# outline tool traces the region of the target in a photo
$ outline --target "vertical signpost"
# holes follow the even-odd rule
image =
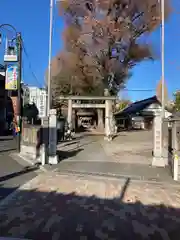
[[[57,150],[57,113],[56,109],[52,109],[50,110],[49,121],[49,153],[48,151],[49,157],[49,162],[47,163],[52,164],[56,164],[58,163]]]
[[[153,157],[152,166],[154,166],[165,167],[167,163],[167,159],[165,157],[164,153],[163,149],[164,150],[163,146],[164,138],[162,134],[163,130],[163,120],[160,112],[157,112],[154,118],[154,140]]]

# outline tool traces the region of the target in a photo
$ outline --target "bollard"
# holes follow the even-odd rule
[[[173,168],[174,172],[173,179],[176,181],[178,181],[178,172],[179,162],[179,158],[177,154],[174,154],[173,161]]]

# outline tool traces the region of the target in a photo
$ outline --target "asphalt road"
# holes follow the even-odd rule
[[[0,140],[0,200],[1,200],[8,195],[18,188],[20,186],[33,178],[37,176],[37,171],[38,169],[34,167],[26,165],[22,165],[14,159],[11,157],[11,153],[16,150],[16,144],[12,137],[2,137],[1,135]]]

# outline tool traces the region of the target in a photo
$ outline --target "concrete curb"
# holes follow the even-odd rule
[[[15,160],[21,164],[24,165],[26,163],[27,165],[27,162],[29,166],[30,165],[34,166],[34,163],[30,160],[22,156],[21,156],[17,153],[11,153],[10,156]]]
[[[142,179],[139,178],[135,175],[127,175],[109,174],[105,175],[101,173],[93,173],[91,174],[87,172],[82,171],[70,171],[66,170],[61,172],[58,172],[56,168],[53,172],[56,173],[57,173],[62,176],[67,176],[71,177],[71,176],[75,177],[86,178],[97,180],[110,181],[118,181],[116,182],[122,181],[128,178],[129,179],[133,182],[135,183],[144,184],[148,184],[153,185],[166,187],[168,186],[176,188],[176,187],[179,188],[179,184],[177,183],[172,183],[160,181],[155,182],[157,181]]]
[[[35,163],[34,163],[30,160],[29,159],[19,155],[18,153],[11,153],[10,156],[16,161],[23,166],[28,165],[26,164],[33,166],[35,166]],[[47,170],[44,166],[40,166],[39,169],[43,172],[47,172],[50,170]]]

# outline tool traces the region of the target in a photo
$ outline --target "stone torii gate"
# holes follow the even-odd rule
[[[67,100],[68,102],[68,115],[67,120],[70,127],[72,126],[72,113],[73,109],[93,108],[100,109],[105,109],[105,136],[108,137],[113,135],[114,133],[114,132],[112,128],[113,113],[112,115],[113,107],[113,103],[116,99],[116,97],[112,96],[101,96],[103,97],[97,96],[61,96],[60,95],[59,100]],[[104,101],[106,102],[102,104],[90,103],[78,103],[78,102],[83,100],[91,101],[94,100]]]

